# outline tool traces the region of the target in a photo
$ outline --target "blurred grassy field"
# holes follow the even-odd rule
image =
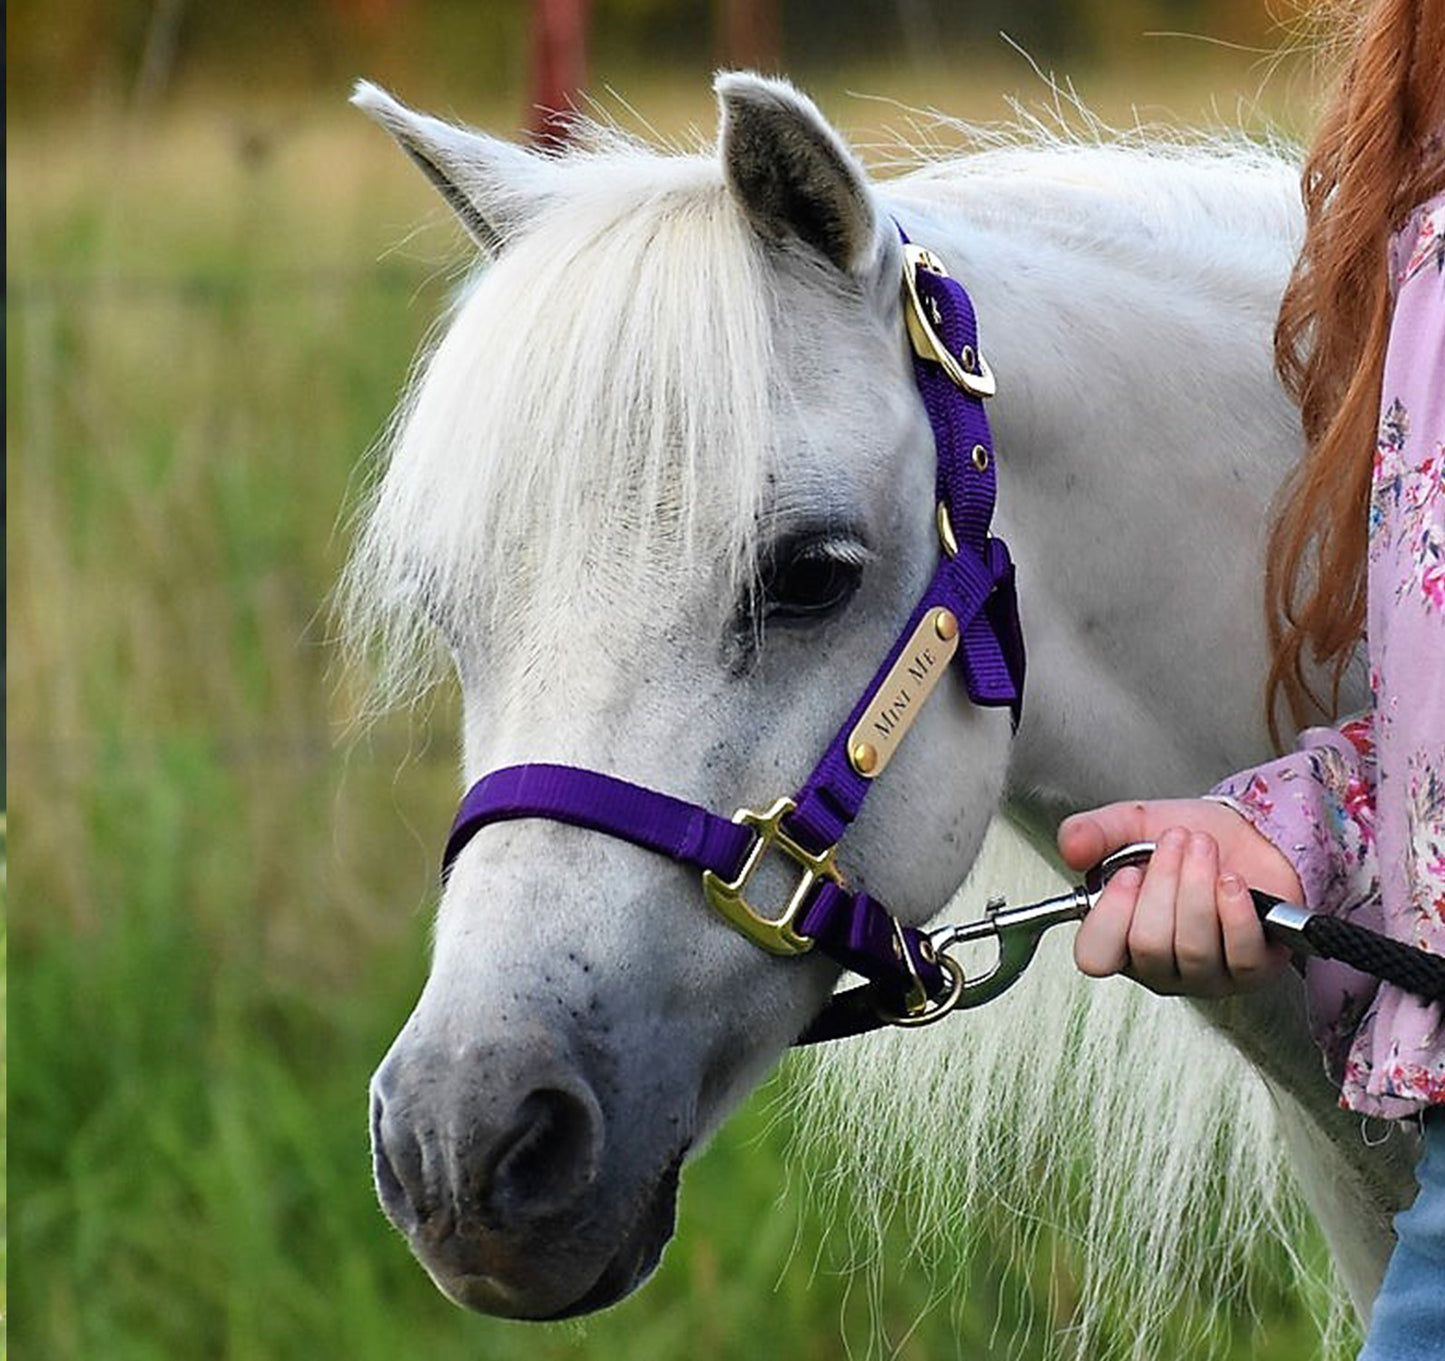
[[[806,1190],[828,1153],[815,1148],[788,1163],[787,1076],[756,1098],[685,1178],[680,1232],[657,1279],[637,1298],[592,1322],[538,1328],[472,1318],[444,1303],[382,1220],[369,1188],[364,1086],[422,983],[436,846],[455,795],[452,699],[346,739],[348,680],[334,674],[324,601],[346,550],[343,514],[362,454],[382,428],[415,349],[456,278],[457,239],[418,175],[332,90],[316,104],[192,101],[145,122],[99,107],[9,128],[7,269],[8,621],[8,783],[17,791],[10,989],[10,1279],[16,1356],[54,1358],[693,1357],[885,1355],[912,1358],[1044,1355],[1047,1335],[1070,1321],[1069,1250],[1045,1240],[1029,1258],[1005,1253],[999,1224],[978,1225],[971,1291],[944,1295],[909,1253],[905,1203],[883,1283],[854,1270],[849,1236]],[[1110,119],[1295,121],[1299,92],[1283,81],[1258,98],[1259,68],[1246,58],[1174,71],[1142,69],[1081,92]],[[870,145],[909,123],[895,108],[844,98],[849,86],[984,119],[1006,115],[999,91],[1039,89],[1011,70],[850,74],[820,91],[826,108]],[[1226,1355],[1295,1358],[1315,1351],[1310,1324],[1290,1294],[1262,1277],[1250,1311],[1230,1304],[1213,1320]],[[666,135],[713,123],[705,76],[628,93]],[[400,93],[505,131],[519,121],[514,106],[407,88]],[[1179,1337],[1208,1323],[1198,1309],[1181,1315]]]

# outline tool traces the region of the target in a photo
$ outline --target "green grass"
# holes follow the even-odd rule
[[[1009,1246],[1007,1211],[969,1229],[974,1267],[966,1292],[950,1287],[953,1251],[937,1249],[932,1272],[913,1254],[906,1197],[893,1213],[882,1278],[849,1267],[868,1206],[831,1208],[809,1186],[829,1165],[826,1147],[788,1157],[787,1076],[752,1102],[684,1178],[680,1231],[657,1278],[639,1297],[590,1322],[539,1328],[471,1317],[444,1303],[381,1217],[369,1188],[365,1082],[421,986],[436,844],[455,796],[451,705],[344,740],[349,680],[334,675],[324,603],[346,548],[341,512],[427,325],[446,302],[449,228],[393,248],[431,204],[419,178],[359,118],[203,107],[160,125],[60,124],[11,128],[7,377],[10,780],[17,795],[14,915],[8,924],[11,1124],[9,1252],[17,1356],[44,1358],[692,1357],[837,1357],[844,1349],[913,1358],[1044,1355],[1044,1337],[1068,1321],[1073,1275],[1068,1245],[1045,1238],[1026,1252]],[[1253,1297],[1259,1320],[1231,1304],[1222,1321],[1228,1355],[1295,1358],[1314,1352],[1311,1324],[1265,1262]],[[709,119],[703,84],[686,97],[663,91],[664,126]],[[905,98],[950,106],[948,91],[913,85]],[[1189,1304],[1178,1322],[1181,1337],[1208,1312]]]
[[[6,816],[0,812],[0,1361],[4,1361],[8,1351],[8,1023],[8,966],[7,959],[8,937],[6,925],[8,921],[8,846]]]

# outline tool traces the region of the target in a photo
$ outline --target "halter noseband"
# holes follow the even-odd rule
[[[759,947],[782,956],[817,951],[868,980],[865,986],[834,996],[797,1042],[808,1043],[858,1033],[884,1023],[915,1026],[937,1020],[956,1006],[966,986],[959,964],[936,952],[924,932],[901,923],[868,893],[848,890],[833,858],[837,845],[929,693],[950,664],[958,669],[973,704],[1009,707],[1016,728],[1021,709],[1025,660],[1012,563],[1006,544],[989,533],[997,491],[992,438],[983,403],[996,387],[979,349],[972,301],[935,256],[903,238],[903,307],[916,381],[935,439],[937,518],[942,551],[937,569],[875,676],[801,788],[763,812],[742,809],[729,821],[697,805],[591,770],[564,765],[524,764],[491,771],[464,795],[447,843],[442,876],[474,835],[489,823],[524,818],[545,818],[608,834],[699,868],[706,900],[735,929]],[[769,915],[745,897],[749,879],[771,849],[798,865],[800,879],[786,907]]]

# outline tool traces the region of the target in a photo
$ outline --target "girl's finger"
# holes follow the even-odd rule
[[[1143,875],[1139,868],[1131,866],[1121,870],[1111,880],[1095,905],[1081,924],[1074,941],[1074,958],[1079,971],[1093,977],[1106,977],[1121,972],[1128,963],[1127,937]]]
[[[1174,951],[1177,892],[1188,833],[1177,827],[1165,831],[1148,865],[1128,933],[1129,973],[1138,980],[1155,991],[1168,993],[1178,991],[1179,975]]]
[[[1224,991],[1229,981],[1226,968],[1216,901],[1218,874],[1218,847],[1212,836],[1196,832],[1188,838],[1183,854],[1177,894],[1174,946],[1176,966],[1185,991],[1198,995]]]
[[[1219,879],[1216,892],[1217,913],[1221,929],[1225,966],[1237,986],[1245,988],[1257,986],[1272,977],[1287,963],[1290,956],[1289,948],[1268,941],[1247,887],[1237,874],[1226,874]]]
[[[1105,805],[1084,813],[1072,815],[1061,824],[1058,834],[1058,844],[1062,858],[1072,869],[1083,870],[1095,864],[1109,852],[1130,842],[1146,839],[1149,813],[1145,803],[1134,801]]]

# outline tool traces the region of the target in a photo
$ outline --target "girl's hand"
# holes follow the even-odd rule
[[[1116,849],[1135,841],[1155,841],[1158,848],[1145,869],[1127,867],[1116,874],[1081,926],[1073,947],[1080,971],[1098,978],[1121,972],[1161,994],[1213,997],[1256,988],[1273,979],[1290,961],[1289,948],[1267,941],[1247,889],[1252,885],[1295,903],[1302,902],[1302,886],[1285,856],[1241,816],[1221,803],[1198,799],[1111,804],[1067,819],[1058,832],[1059,849],[1068,866],[1082,872]]]

